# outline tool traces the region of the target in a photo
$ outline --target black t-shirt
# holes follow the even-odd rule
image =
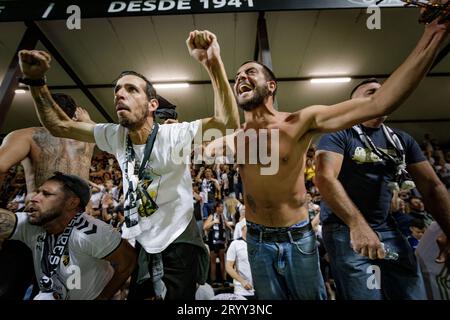
[[[201,206],[201,202],[194,197],[193,197],[194,215],[196,221],[202,220]]]
[[[323,135],[316,150],[322,150],[335,152],[344,155],[342,166],[338,178],[350,198],[355,204],[371,226],[381,228],[386,227],[392,219],[388,219],[392,193],[388,186],[389,182],[395,181],[395,170],[394,166],[382,160],[369,150],[360,139],[358,133],[353,129],[348,129],[333,133]],[[419,146],[411,136],[399,130],[394,130],[400,140],[405,151],[406,159],[406,164],[418,163],[426,160]],[[394,147],[387,141],[382,128],[369,128],[361,126],[377,147],[394,156],[396,155]],[[334,215],[328,205],[322,200],[321,205],[321,219],[322,223],[338,222],[343,223],[339,218]]]

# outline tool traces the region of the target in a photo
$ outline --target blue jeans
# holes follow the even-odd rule
[[[206,203],[203,204],[203,209],[202,211],[203,219],[207,219],[209,215],[210,214],[212,213],[214,208],[215,202],[214,200],[214,202],[210,202]]]
[[[399,254],[398,260],[371,260],[356,253],[351,247],[349,229],[346,225],[332,223],[323,225],[322,231],[325,247],[329,256],[332,273],[336,283],[338,299],[353,300],[411,299],[425,299],[425,288],[419,266],[412,250],[407,241],[398,230],[379,231],[375,230],[386,247]]]
[[[247,221],[248,230],[252,229],[261,232],[258,236],[247,231],[247,241],[248,255],[255,289],[255,293],[258,299],[267,300],[286,300],[290,299],[301,300],[326,299],[326,293],[323,280],[319,266],[319,258],[314,231],[310,230],[304,233],[300,239],[294,240],[290,237],[291,241],[280,242],[264,241],[261,235],[274,232],[290,234],[291,228],[269,228],[253,223]]]

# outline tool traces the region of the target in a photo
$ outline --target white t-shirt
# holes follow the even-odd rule
[[[92,192],[91,195],[90,199],[92,206],[93,209],[101,209],[100,204],[101,204],[101,200],[103,196],[104,192],[104,188],[105,189],[103,185],[99,185],[100,189],[98,192]]]
[[[235,261],[235,266],[239,274],[253,285],[252,277],[251,272],[250,266],[248,258],[247,247],[247,243],[243,240],[233,240],[230,245],[227,252],[226,259],[228,261]],[[246,290],[239,281],[233,279],[234,289],[234,293],[240,295],[254,295],[254,289]]]
[[[246,220],[244,217],[243,219],[236,223],[236,225],[234,231],[233,238],[234,240],[238,239],[242,237],[242,229],[245,224],[246,224]]]
[[[62,283],[69,287],[67,299],[72,300],[91,300],[97,298],[113,276],[114,270],[108,261],[102,259],[118,248],[121,242],[121,238],[120,233],[115,230],[109,225],[84,213],[79,218],[69,237],[68,248],[68,255],[62,255],[60,265],[55,272]],[[42,227],[29,224],[26,212],[16,212],[17,220],[17,224],[13,235],[11,239],[24,242],[32,251],[36,277],[38,281],[44,276],[41,265],[46,233]],[[79,270],[79,278],[76,276]]]
[[[221,176],[221,179],[223,183],[223,188],[224,190],[228,190],[229,188],[229,184],[228,175],[225,173],[224,172]]]
[[[428,228],[420,240],[415,252],[419,262],[424,280],[428,299],[433,300],[450,300],[450,289],[448,284],[450,283],[450,272],[442,262],[441,264],[434,262],[439,253],[439,248],[436,242],[437,237],[442,231],[437,223],[433,222]]]
[[[191,143],[201,124],[201,120],[172,124],[160,125],[149,161],[145,170],[153,179],[147,190],[157,204],[159,209],[149,217],[139,217],[139,225],[141,233],[136,235],[133,231],[124,225],[123,230],[123,237],[127,239],[135,238],[148,253],[160,253],[185,231],[193,215],[192,192],[192,181],[189,168],[190,158],[190,152],[183,152],[183,158],[179,156],[181,148],[190,148]],[[98,147],[102,150],[115,155],[123,172],[123,188],[125,195],[128,188],[128,181],[125,174],[126,156],[126,142],[128,131],[124,126],[113,124],[96,124],[94,131],[95,139]],[[139,165],[143,157],[145,145],[134,146]]]

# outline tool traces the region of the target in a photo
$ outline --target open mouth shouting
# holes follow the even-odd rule
[[[246,82],[243,82],[238,85],[238,95],[241,96],[248,92],[250,92],[254,89],[252,85],[250,83]]]

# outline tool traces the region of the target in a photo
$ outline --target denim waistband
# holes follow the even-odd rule
[[[248,234],[254,236],[259,237],[260,241],[281,242],[290,242],[298,240],[306,235],[305,234],[311,231],[312,227],[309,219],[306,219],[289,227],[268,227],[247,221],[247,229]]]

